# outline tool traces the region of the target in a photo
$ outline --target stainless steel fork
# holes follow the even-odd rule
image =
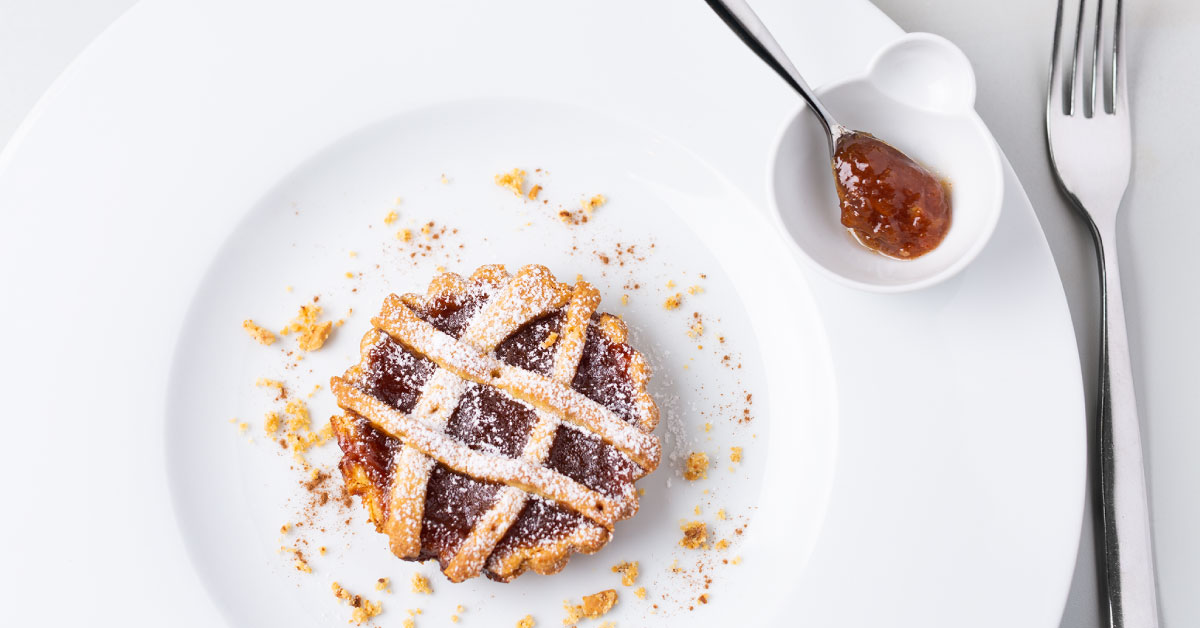
[[[1117,260],[1116,216],[1129,179],[1132,147],[1126,81],[1122,0],[1106,11],[1105,0],[1079,0],[1078,16],[1071,25],[1065,24],[1064,0],[1059,0],[1047,105],[1047,139],[1058,183],[1086,221],[1096,246],[1101,283],[1101,340],[1098,415],[1099,441],[1099,474],[1104,557],[1110,625],[1120,628],[1158,628],[1158,617],[1150,526],[1141,441]]]

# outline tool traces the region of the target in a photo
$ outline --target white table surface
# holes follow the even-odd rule
[[[1131,0],[1126,3],[1131,102],[1134,115],[1134,178],[1127,194],[1120,222],[1124,238],[1119,245],[1131,345],[1147,454],[1162,617],[1165,626],[1200,626],[1200,543],[1193,532],[1200,529],[1200,505],[1195,489],[1200,473],[1200,456],[1192,455],[1192,446],[1200,441],[1200,419],[1189,389],[1200,372],[1192,358],[1200,348],[1200,284],[1190,270],[1191,237],[1200,231],[1200,213],[1188,201],[1200,123],[1191,106],[1200,95],[1195,64],[1200,55],[1200,4],[1191,0]],[[1090,410],[1094,405],[1098,331],[1098,291],[1093,249],[1082,225],[1059,194],[1050,172],[1042,122],[1044,94],[1056,4],[1048,0],[874,0],[906,30],[935,32],[952,40],[970,56],[978,76],[977,108],[999,141],[1028,192],[1055,255],[1077,331]],[[0,0],[0,145],[5,144],[36,101],[72,59],[136,0]],[[1063,628],[1081,628],[1101,625],[1090,494],[1076,573],[1062,623]]]

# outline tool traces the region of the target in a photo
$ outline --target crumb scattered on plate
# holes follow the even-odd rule
[[[624,586],[632,586],[635,582],[639,574],[639,564],[636,560],[632,562],[624,561],[612,567],[612,572],[621,574],[621,581]]]
[[[707,454],[703,452],[693,452],[686,458],[683,474],[684,478],[691,481],[707,478],[707,471],[709,466],[709,462]]]
[[[250,318],[243,321],[242,326],[250,335],[256,341],[265,346],[270,345],[275,342],[276,338],[272,332],[256,324]]]
[[[412,592],[424,594],[433,594],[430,583],[427,577],[419,573],[414,573],[411,582]]]
[[[564,608],[567,612],[567,616],[564,620],[563,624],[573,624],[584,618],[597,618],[607,613],[618,602],[618,595],[615,589],[609,589],[590,595],[583,596],[581,605],[572,605],[568,602],[564,602]]]
[[[695,521],[691,521],[682,525],[683,537],[678,544],[689,549],[696,549],[701,548],[707,543],[707,531],[705,522]]]
[[[333,325],[332,321],[319,322],[318,318],[322,310],[319,306],[312,304],[306,304],[301,306],[298,314],[280,333],[285,336],[294,332],[299,334],[298,342],[301,349],[305,351],[316,351],[323,346],[329,335]]]
[[[510,173],[498,174],[493,177],[496,184],[513,192],[516,196],[523,197],[524,193],[523,188],[526,171],[519,168],[514,168]]]
[[[350,622],[360,625],[382,613],[382,602],[373,602],[359,595],[351,593],[335,581],[331,586],[335,596],[341,601],[347,602],[352,609]]]

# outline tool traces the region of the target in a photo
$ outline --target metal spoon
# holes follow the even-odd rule
[[[788,83],[805,100],[824,128],[829,144],[831,159],[835,153],[837,142],[842,136],[853,132],[837,122],[784,53],[779,45],[759,18],[744,0],[705,0],[708,4],[742,41]]]

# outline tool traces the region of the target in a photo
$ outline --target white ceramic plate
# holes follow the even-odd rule
[[[741,264],[762,259],[799,314],[795,347],[820,347],[819,326],[803,312],[810,294],[825,328],[835,381],[836,445],[820,430],[822,351],[805,354],[798,389],[813,423],[783,426],[793,414],[772,410],[757,417],[773,437],[771,447],[817,447],[795,459],[814,466],[807,484],[764,468],[783,458],[769,452],[747,472],[748,488],[792,509],[788,516],[762,516],[748,528],[766,542],[773,524],[802,523],[797,563],[744,564],[736,585],[785,603],[749,617],[776,626],[775,610],[808,625],[1055,626],[1065,598],[1078,537],[1083,487],[1082,399],[1073,336],[1053,262],[1020,186],[1007,171],[1006,208],[991,242],[969,269],[935,289],[897,297],[854,293],[810,274],[807,284],[777,255],[753,212],[763,209],[766,165],[776,132],[795,107],[794,96],[697,3],[467,5],[458,3],[254,4],[147,1],[126,15],[67,70],[0,158],[1,264],[9,339],[3,368],[12,425],[2,453],[11,464],[10,500],[36,509],[1,523],[19,578],[3,587],[5,622],[26,626],[45,608],[55,608],[57,623],[215,625],[223,615],[245,625],[290,625],[291,619],[344,621],[330,596],[256,577],[279,562],[271,512],[242,505],[272,488],[248,484],[224,502],[214,489],[253,476],[251,446],[219,416],[220,432],[180,407],[199,393],[206,408],[240,409],[254,355],[223,322],[294,304],[278,291],[289,282],[301,293],[318,288],[275,276],[273,266],[248,271],[227,287],[218,283],[259,255],[249,243],[256,225],[268,229],[259,244],[310,276],[358,239],[331,227],[329,195],[343,192],[349,228],[362,233],[384,178],[346,169],[354,160],[409,159],[395,149],[401,136],[432,152],[436,144],[415,121],[423,110],[447,125],[447,103],[462,103],[456,123],[478,128],[488,101],[521,129],[534,129],[533,111],[553,129],[594,139],[606,152],[566,151],[561,137],[497,146],[441,164],[411,162],[382,200],[414,194],[417,179],[432,171],[475,180],[496,168],[549,159],[596,166],[594,173],[555,165],[553,185],[564,194],[606,191],[614,216],[629,214],[641,197],[669,230],[675,268],[696,272],[692,260],[710,260],[719,293],[752,276]],[[861,73],[872,53],[900,32],[865,1],[805,6],[764,3],[757,7],[814,85]],[[559,586],[594,578],[621,546],[643,552],[636,530],[671,518],[649,508],[622,528],[606,554],[572,563]],[[762,303],[742,301],[724,313],[766,368],[791,341],[763,342]],[[727,244],[713,244],[709,222],[689,223],[677,209],[703,189],[699,218],[730,211]],[[737,612],[741,591],[725,582],[697,621]],[[354,537],[353,559],[395,564],[359,546],[380,540],[363,532]],[[830,54],[848,22],[868,44]],[[326,357],[340,369],[352,351],[339,337]],[[310,246],[316,232],[332,243],[309,258],[286,248]],[[789,392],[768,376],[760,385],[774,405]],[[287,230],[286,202],[313,203]],[[654,315],[634,310],[634,326],[654,333]],[[530,260],[536,255],[498,247],[474,251]],[[55,604],[65,574],[75,584],[67,604]],[[458,183],[469,201],[497,190]],[[175,524],[168,470],[186,525]],[[45,487],[66,487],[71,499],[46,499]],[[661,155],[635,157],[658,137]],[[555,256],[566,275],[583,262]],[[496,597],[497,609],[534,608]],[[456,146],[467,138],[450,130],[440,135]],[[683,394],[689,388],[677,379],[663,390]],[[490,619],[483,604],[465,621]],[[396,593],[387,611],[411,606]]]

